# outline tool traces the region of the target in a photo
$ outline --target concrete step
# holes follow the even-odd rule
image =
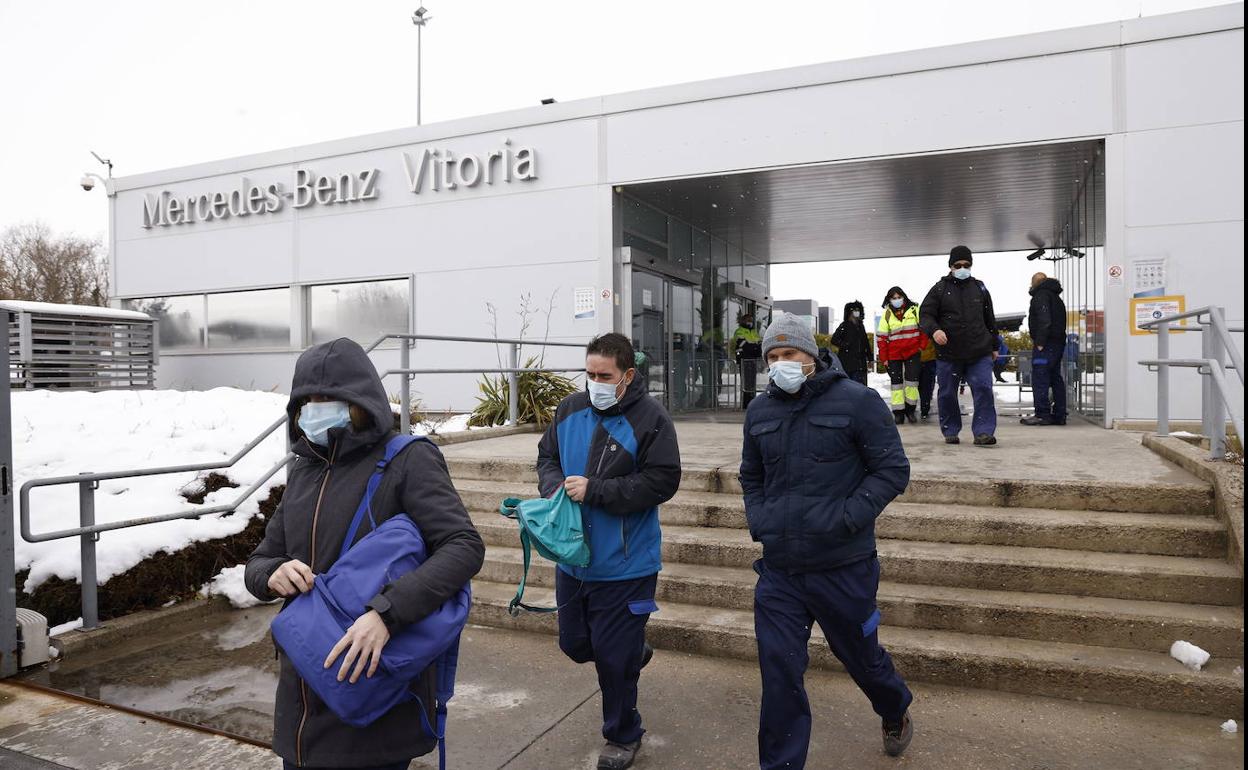
[[[978,589],[881,581],[877,600],[886,622],[896,626],[956,631],[966,633],[1166,652],[1176,639],[1188,640],[1215,655],[1241,655],[1244,643],[1244,617],[1242,608]],[[659,575],[658,594],[659,600],[708,607],[751,611],[756,577],[752,569],[668,563]],[[523,573],[521,549],[489,545],[480,579],[517,586]],[[529,586],[554,587],[554,565],[545,559],[534,557],[528,581]]]
[[[909,680],[974,687],[1161,710],[1243,718],[1243,676],[1232,671],[1243,659],[1215,658],[1202,672],[1192,672],[1163,653],[932,630],[883,626],[880,631],[881,643],[887,648],[902,675]],[[746,660],[757,660],[752,612],[665,602],[649,622],[647,637],[657,648]],[[512,619],[506,609],[515,586],[475,580],[472,622],[489,626],[555,633],[555,614],[524,613]],[[812,667],[836,670],[840,667],[816,627],[809,646]],[[553,591],[536,587],[525,597],[535,604],[554,604]]]
[[[1211,485],[1200,481],[1107,482],[1102,480],[1048,480],[963,478],[915,474],[900,502],[970,505],[1015,508],[1031,508],[1199,515],[1213,515],[1213,494]],[[533,462],[451,456],[447,458],[452,477],[457,480],[483,480],[523,483],[532,495],[537,478]],[[684,467],[681,484],[681,491],[741,495],[736,466],[719,468]]]
[[[1077,511],[893,502],[877,521],[877,536],[888,539],[1033,547],[1212,558],[1224,558],[1228,549],[1226,526],[1212,517],[1091,511]],[[659,508],[663,525],[745,529],[744,503],[740,496],[702,492],[682,492]],[[495,511],[505,497],[533,497],[534,489],[521,483],[477,480],[456,480],[455,484],[468,509],[476,511]]]
[[[1115,554],[1061,549],[936,543],[913,541],[879,540],[877,545],[883,572],[888,579],[902,583],[1013,591],[1018,591],[1213,605],[1238,605],[1242,603],[1242,580],[1236,568],[1222,560],[1130,554]],[[667,526],[663,532],[662,556],[664,563],[747,568],[761,555],[761,546],[752,542],[745,530]],[[514,547],[519,544],[516,524],[502,517],[479,513],[473,520],[488,545]]]

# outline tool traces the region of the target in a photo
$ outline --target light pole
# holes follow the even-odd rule
[[[421,125],[422,121],[421,100],[422,72],[422,53],[423,29],[427,22],[432,18],[425,7],[421,6],[414,13],[411,20],[418,30],[418,50],[417,73],[417,125]]]

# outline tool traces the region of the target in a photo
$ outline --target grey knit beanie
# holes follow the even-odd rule
[[[808,322],[790,313],[784,313],[772,321],[765,334],[762,344],[762,351],[764,358],[773,348],[789,347],[797,349],[807,353],[813,357],[818,358],[818,348],[811,328]]]

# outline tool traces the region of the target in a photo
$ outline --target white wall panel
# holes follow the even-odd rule
[[[235,226],[191,234],[137,239],[118,244],[117,279],[113,292],[115,296],[153,296],[162,294],[288,283],[292,279],[293,230],[289,224],[276,223],[241,227]]]
[[[1126,227],[1218,221],[1242,220],[1244,215],[1244,123],[1238,122],[1130,133],[1126,137]]]
[[[1242,121],[1244,117],[1244,36],[1241,30],[1152,42],[1126,47],[1124,54],[1124,93],[1126,129],[1132,131],[1230,121]]]

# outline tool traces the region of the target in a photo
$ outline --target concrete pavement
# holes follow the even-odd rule
[[[881,753],[878,721],[851,681],[841,674],[812,671],[807,678],[816,724],[808,767],[915,768],[1228,768],[1244,766],[1243,737],[1221,733],[1220,719],[945,686],[914,685],[917,738],[904,758],[892,761]],[[568,662],[550,636],[472,626],[464,634],[456,699],[452,700],[449,736],[450,767],[459,770],[553,770],[591,768],[599,746],[600,704],[593,669]],[[274,607],[187,617],[167,628],[160,644],[145,648],[139,639],[63,661],[58,670],[37,675],[45,682],[121,704],[194,721],[260,739],[270,737],[275,661],[266,629]],[[637,768],[643,770],[745,769],[755,765],[759,687],[756,667],[749,662],[659,651],[643,675],[640,707],[649,730]],[[120,740],[110,743],[95,765],[69,755],[95,744],[86,740],[68,741],[60,732],[77,730],[72,719],[57,718],[41,725],[36,710],[26,709],[16,725],[12,703],[0,702],[0,745],[72,767],[155,767],[146,763],[126,764],[127,751],[140,758],[151,748]],[[234,767],[271,769],[274,764],[248,747]],[[138,723],[123,728],[151,743],[160,732]],[[436,767],[436,756],[419,759],[412,767]],[[221,766],[178,762],[180,769]],[[99,724],[82,714],[85,726]]]

